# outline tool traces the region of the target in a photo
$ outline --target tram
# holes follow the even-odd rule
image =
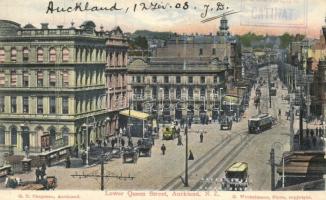
[[[262,114],[254,116],[248,120],[248,125],[249,133],[259,133],[263,131],[271,128],[273,124],[273,120],[272,116],[271,116],[267,114]]]

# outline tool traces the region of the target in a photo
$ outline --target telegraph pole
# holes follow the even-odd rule
[[[272,148],[270,153],[270,157],[271,171],[271,191],[274,191],[275,189],[275,157],[274,148]]]
[[[188,184],[188,121],[187,119],[187,124],[185,128],[186,143],[186,147],[185,150],[186,148],[185,152],[186,150],[185,155],[185,177],[184,186],[186,187],[190,186]]]
[[[104,188],[104,178],[110,178],[125,179],[123,180],[130,179],[132,180],[136,177],[127,176],[123,176],[109,175],[105,175],[104,170],[104,159],[102,154],[101,159],[101,173],[99,174],[78,174],[70,175],[74,178],[95,178],[99,178],[101,179],[100,188],[103,192]]]

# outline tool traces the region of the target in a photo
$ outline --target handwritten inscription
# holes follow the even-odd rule
[[[53,1],[49,1],[46,8],[46,14],[70,13],[75,12],[122,12],[126,13],[133,12],[133,13],[140,12],[153,11],[151,12],[157,11],[161,11],[178,10],[183,11],[192,10],[196,10],[200,12],[200,17],[203,18],[207,17],[210,14],[216,14],[220,11],[225,11],[230,8],[220,1],[216,1],[209,4],[203,4],[199,6],[187,1],[173,2],[175,3],[167,2],[155,2],[157,1],[135,3],[130,6],[123,5],[118,2],[111,2],[105,5],[97,5],[90,2],[76,2],[70,5],[65,5],[63,6],[59,4],[55,4]]]

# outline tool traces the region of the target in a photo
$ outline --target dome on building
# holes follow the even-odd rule
[[[23,27],[23,28],[28,29],[35,29],[37,28],[33,25],[29,23],[28,24]]]
[[[9,35],[7,36],[16,35],[18,30],[21,28],[19,24],[15,22],[7,20],[0,20],[0,36],[4,36]]]

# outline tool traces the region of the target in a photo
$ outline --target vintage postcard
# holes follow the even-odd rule
[[[309,200],[326,198],[326,158],[325,154],[326,130],[325,122],[326,106],[326,0],[93,0],[0,0],[0,199],[102,199],[115,198],[160,199],[175,198],[204,199],[209,198],[228,199]]]

